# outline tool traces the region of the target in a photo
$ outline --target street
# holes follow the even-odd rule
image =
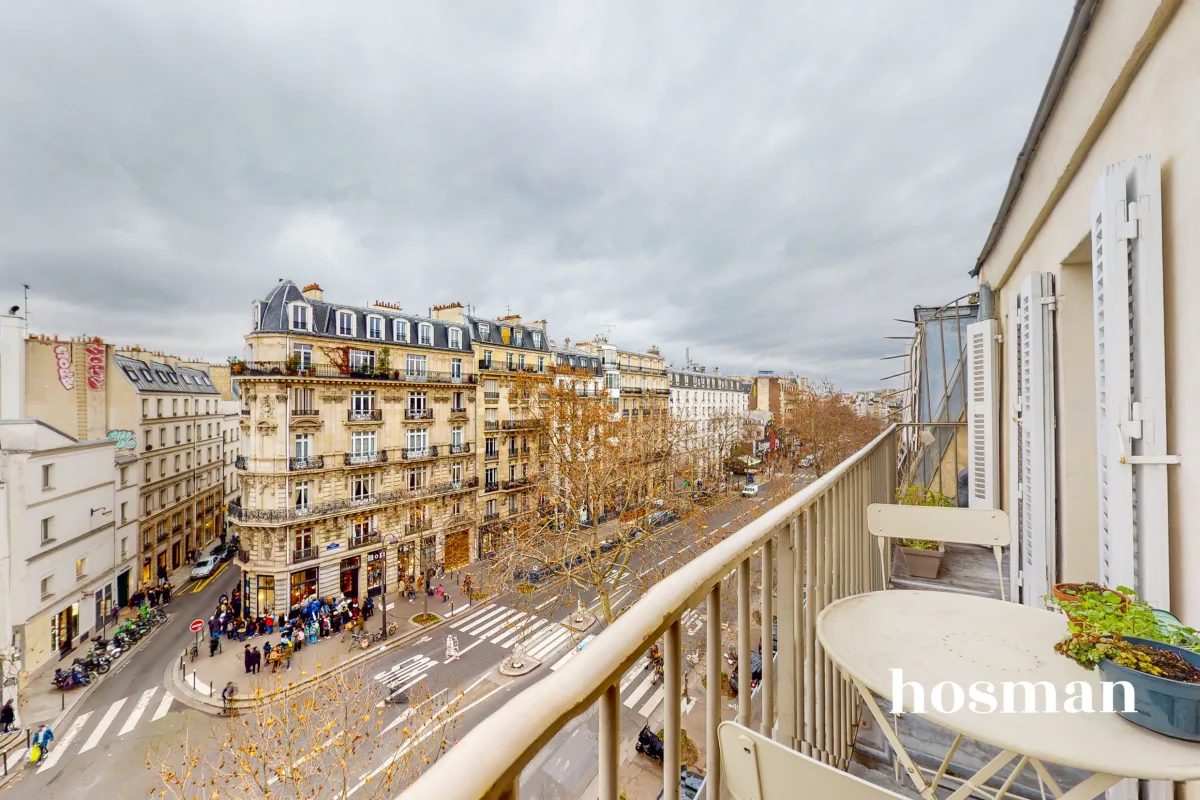
[[[451,745],[509,698],[582,654],[604,628],[603,617],[581,634],[568,627],[577,603],[598,611],[597,593],[569,587],[555,580],[524,596],[508,593],[475,604],[440,627],[372,661],[367,672],[386,722],[354,768],[358,779],[338,794],[376,796],[378,774],[404,763],[397,790],[414,775],[424,757],[435,758],[439,748]],[[57,738],[46,760],[39,766],[26,765],[0,791],[17,800],[51,796],[143,797],[163,786],[147,765],[147,754],[153,745],[209,736],[227,722],[184,704],[165,689],[164,680],[194,638],[187,624],[210,615],[220,593],[230,591],[238,579],[239,569],[229,562],[213,577],[181,586],[167,609],[171,619],[138,651],[124,657],[55,730]],[[737,530],[741,524],[793,490],[797,478],[789,476],[765,482],[756,498],[738,497],[654,534],[654,546],[641,549],[629,566],[636,574],[661,566],[662,553],[669,553],[672,567],[687,561],[697,551]],[[575,799],[595,776],[595,712],[580,717],[550,741],[524,775],[522,797]],[[621,681],[623,736],[631,739],[661,707],[665,699],[662,681],[644,658]],[[504,678],[497,669],[521,638],[525,654],[542,664],[527,675]],[[636,581],[617,577],[610,591],[614,609],[635,601],[642,592]],[[704,632],[703,607],[685,614],[685,650]],[[413,699],[405,705],[384,706],[385,698],[407,692]],[[457,657],[448,657],[446,637],[455,636]]]

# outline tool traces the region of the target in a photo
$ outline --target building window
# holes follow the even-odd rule
[[[122,466],[120,469],[120,482],[122,486],[126,486],[128,483],[128,467]]]
[[[422,467],[408,470],[408,489],[411,491],[422,489],[426,486],[426,470]]]
[[[120,521],[122,525],[128,522],[128,503],[123,501],[120,505]]]
[[[485,440],[485,454],[492,456],[498,454],[497,441],[497,437],[487,437]]]
[[[424,454],[428,448],[428,430],[423,428],[421,429],[410,430],[406,431],[407,448],[411,454],[416,455]]]
[[[365,412],[374,410],[376,393],[373,391],[367,391],[357,390],[352,392],[351,397],[351,409],[356,412]]]
[[[42,489],[53,489],[53,464],[42,465]]]
[[[453,358],[451,361],[451,379],[455,381],[461,381],[463,373],[462,370],[462,358]]]
[[[312,356],[312,346],[304,344],[295,344],[293,347],[293,355],[297,360],[297,368],[301,370],[306,370],[311,368],[313,363]]]
[[[531,332],[533,344],[534,348],[541,349],[541,334],[537,331]]]
[[[489,516],[496,514],[496,501],[493,499],[491,499],[486,502],[485,507],[485,513]]]
[[[489,485],[493,485],[497,483],[498,477],[498,472],[496,467],[488,467],[485,471],[485,483]]]
[[[365,502],[371,500],[374,492],[374,486],[375,476],[372,474],[358,475],[353,478],[351,482],[351,497],[352,501]]]
[[[174,468],[175,474],[179,472],[181,468],[181,456],[177,454],[174,457]]]
[[[463,472],[463,467],[461,463],[455,463],[450,466],[450,479],[452,483],[461,484]],[[455,515],[460,512],[454,511]]]
[[[544,366],[544,357],[540,356],[537,359],[537,370],[540,374],[545,371]]]
[[[87,559],[86,557],[76,560],[76,577],[78,581],[86,577]]]
[[[376,452],[376,433],[373,431],[354,431],[351,435],[351,451],[353,456],[374,456]]]
[[[337,311],[337,334],[344,336],[355,336],[355,316],[352,312],[346,311]]]
[[[309,507],[310,501],[309,486],[308,482],[299,482],[295,484],[294,499],[294,504],[295,510],[299,513],[307,511]]]
[[[427,364],[427,357],[420,355],[410,355],[406,355],[406,375],[410,378],[423,378],[426,376]]]
[[[419,344],[427,346],[431,346],[433,343],[433,325],[426,323],[419,323]]]
[[[464,427],[460,425],[452,427],[452,438],[451,442],[453,446],[460,446],[463,444],[464,432]]]
[[[375,355],[374,351],[354,349],[350,349],[349,354],[349,365],[352,371],[363,373],[373,373],[375,364]]]
[[[367,316],[367,336],[369,339],[382,340],[383,336],[383,324],[384,320],[380,317],[376,316]]]
[[[295,437],[295,458],[300,459],[307,459],[311,457],[312,451],[312,434],[297,434]]]
[[[448,330],[449,344],[450,348],[461,349],[461,330],[457,328],[451,328]]]
[[[523,330],[519,329],[515,329],[513,334],[514,340],[515,345],[519,347],[523,345]]]
[[[452,396],[452,411],[460,411],[465,410],[464,393],[460,391],[455,391]]]
[[[53,575],[42,578],[40,583],[41,597],[44,600],[49,598],[53,593]],[[52,619],[57,619],[57,617],[53,617]],[[53,637],[57,639],[59,637]]]
[[[394,339],[398,342],[405,342],[409,341],[408,323],[406,320],[398,319],[394,321]]]
[[[291,327],[295,330],[308,330],[308,306],[298,304],[292,306]]]
[[[164,426],[159,430],[160,436],[159,435],[160,442],[160,446],[166,446],[167,438],[166,427]]]
[[[293,413],[311,413],[315,411],[315,390],[310,388],[297,388],[293,390]]]
[[[121,540],[120,555],[121,559],[124,559],[127,555],[127,537],[123,537]]]
[[[408,408],[410,412],[424,412],[427,408],[427,394],[423,392],[410,392],[408,395]]]
[[[274,576],[266,575],[260,575],[257,579],[257,611],[261,615],[274,612],[275,594],[275,580]]]
[[[488,340],[490,333],[490,326],[488,323],[480,322],[478,325],[480,339],[484,341]]]
[[[43,544],[53,541],[53,517],[42,518],[40,529],[41,533],[40,537]]]
[[[509,464],[509,481],[515,481],[517,477],[517,466],[514,464]]]
[[[512,371],[514,365],[514,361],[513,354],[510,352],[506,354],[506,368],[510,371]]]

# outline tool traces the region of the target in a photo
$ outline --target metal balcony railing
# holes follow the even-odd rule
[[[288,471],[300,471],[314,469],[322,469],[324,465],[323,455],[305,457],[292,457],[288,459]]]
[[[485,420],[484,425],[484,431],[494,431],[499,430],[499,422],[494,420]]]
[[[520,488],[529,485],[529,478],[520,478],[513,480],[508,480],[503,482],[502,487],[505,490],[510,490]]]
[[[300,408],[293,408],[290,414],[294,417],[310,418],[319,417],[319,411],[314,409]]]
[[[351,535],[348,545],[351,550],[378,544],[381,540],[381,534],[377,531],[373,531],[360,535]]]
[[[485,392],[484,397],[485,403],[497,403],[499,399],[500,393],[498,392]]]
[[[312,547],[292,550],[291,564],[298,564],[313,560],[317,558],[319,552],[318,548]]]
[[[494,362],[489,359],[480,359],[478,362],[478,368],[481,370],[491,370],[495,369]]]
[[[460,414],[460,413],[464,414],[468,411],[465,406],[462,407],[454,406],[450,410],[450,414]]]
[[[303,377],[338,378],[353,380],[371,380],[425,383],[451,383],[470,384],[476,381],[475,375],[469,373],[456,375],[451,371],[384,369],[369,365],[342,368],[332,364],[316,364],[301,368],[290,367],[286,362],[267,362],[234,365],[232,374],[239,379],[254,378],[276,378],[288,376]]]
[[[432,519],[427,518],[422,520],[410,521],[407,525],[407,534],[415,534],[427,531],[433,529],[433,523]]]
[[[487,493],[499,491],[499,482],[487,482],[484,486],[484,492]]]
[[[498,461],[499,459],[499,451],[485,451],[485,462]]]
[[[512,430],[529,429],[536,426],[537,421],[530,419],[512,419],[501,421],[502,430]]]
[[[236,469],[243,470],[247,469],[247,460],[246,456],[239,455],[235,458],[234,465]]]
[[[558,671],[549,674],[496,709],[439,758],[400,796],[405,800],[433,797],[448,800],[518,797],[522,771],[554,735],[598,703],[599,797],[617,797],[620,778],[621,680],[626,671],[664,634],[665,696],[679,699],[689,666],[683,657],[683,617],[703,597],[707,613],[705,653],[706,731],[706,741],[706,788],[721,786],[720,750],[716,737],[723,708],[722,584],[725,576],[736,571],[737,662],[748,667],[756,642],[772,642],[773,619],[778,628],[777,657],[763,659],[761,692],[752,694],[750,669],[738,670],[737,722],[750,725],[752,707],[761,697],[761,725],[775,740],[832,764],[845,765],[851,758],[860,702],[855,687],[840,676],[816,639],[816,621],[824,607],[841,598],[882,588],[881,571],[888,568],[867,528],[866,506],[873,502],[893,502],[897,480],[897,428],[891,427],[852,457],[666,577],[620,615],[605,633]],[[681,703],[672,700],[664,703],[664,790],[669,798],[679,796]],[[762,565],[761,623],[751,624],[751,560]]]
[[[471,449],[470,443],[461,443],[459,444],[452,444],[448,446],[448,455],[457,455],[470,453]]]
[[[482,520],[485,523],[493,522],[500,518],[500,514],[498,512],[494,513],[487,513],[483,515]]]
[[[165,541],[170,538],[171,532],[164,529],[164,530],[158,532],[156,536],[156,542],[161,542]]]
[[[342,514],[443,494],[451,494],[475,490],[478,486],[478,478],[473,477],[458,481],[450,481],[404,491],[378,491],[366,497],[337,499],[307,506],[301,513],[292,507],[280,509],[245,509],[237,501],[229,504],[228,517],[242,524],[280,524],[299,519],[310,519],[323,516]]]
[[[382,409],[362,409],[356,410],[352,409],[347,411],[347,422],[377,422],[382,421]]]
[[[427,421],[434,419],[433,409],[429,408],[419,409],[409,408],[405,410],[405,420],[412,421]]]
[[[344,458],[345,466],[360,466],[378,463],[386,463],[388,460],[387,451],[383,450],[369,453],[345,453]]]
[[[408,460],[416,460],[436,457],[439,451],[437,446],[427,446],[423,447],[410,447],[402,448],[401,453],[403,459]]]

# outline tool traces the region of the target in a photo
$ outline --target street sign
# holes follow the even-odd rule
[[[194,632],[198,632],[202,630],[205,624],[204,620],[197,619],[190,624],[190,630]]]

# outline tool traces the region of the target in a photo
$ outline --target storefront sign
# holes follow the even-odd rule
[[[59,380],[64,389],[70,390],[74,388],[75,384],[75,376],[71,364],[71,351],[68,345],[59,343],[52,349],[55,355]]]
[[[369,553],[367,554],[366,559],[368,564],[384,559],[384,551],[380,550],[375,552]]]
[[[106,347],[102,344],[93,343],[86,346],[87,362],[87,376],[86,380],[89,390],[98,391],[104,388],[106,360]]]

